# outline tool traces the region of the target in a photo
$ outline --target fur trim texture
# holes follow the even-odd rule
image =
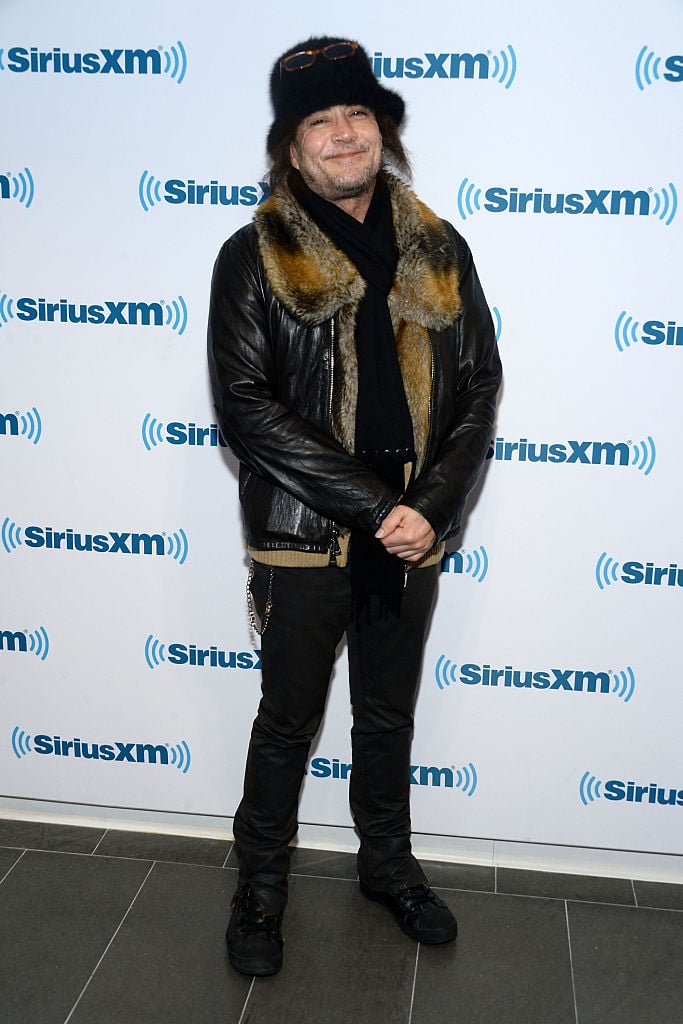
[[[347,450],[353,453],[357,394],[357,367],[354,332],[356,312],[366,284],[348,257],[337,248],[300,207],[286,186],[272,195],[257,211],[254,219],[262,262],[273,293],[292,317],[306,325],[319,324],[337,315],[337,368],[334,407],[335,434]],[[461,307],[457,264],[451,239],[442,221],[399,180],[387,175],[399,258],[394,284],[388,298],[404,385],[412,420],[419,468],[423,460],[428,437],[431,382],[431,349],[428,330],[442,331],[456,320]]]

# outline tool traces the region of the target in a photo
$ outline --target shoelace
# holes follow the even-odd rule
[[[403,907],[408,914],[419,913],[426,903],[430,903],[439,906],[439,899],[426,885],[421,884],[400,891],[395,895]]]
[[[279,940],[279,917],[265,914],[258,900],[250,886],[246,886],[238,896],[234,904],[236,912],[236,924],[238,932],[245,934],[259,932],[265,932],[269,940]]]

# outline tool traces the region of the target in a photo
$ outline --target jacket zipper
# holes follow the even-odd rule
[[[332,417],[333,397],[334,375],[334,340],[335,336],[334,321],[334,316],[330,321],[330,373],[329,396],[328,412],[330,433],[332,433]]]
[[[427,462],[428,456],[433,434],[433,407],[434,375],[434,349],[430,337],[430,354],[431,358],[430,365],[430,388],[429,411],[429,423],[428,436],[423,459],[423,467]],[[409,563],[404,563],[404,590],[407,586],[408,578],[408,574],[410,567]]]
[[[342,552],[338,540],[338,536],[339,532],[335,524],[331,523],[332,536],[329,547],[330,553],[330,558],[329,563],[332,567],[337,565],[337,556]]]
[[[330,321],[330,347],[329,351],[330,365],[329,401],[328,408],[329,426],[330,432],[332,435],[333,394],[334,380],[334,368],[335,370],[334,358],[335,322],[333,316]],[[329,563],[332,567],[337,565],[337,556],[341,553],[341,549],[338,540],[339,531],[335,523],[330,520],[331,533],[331,537],[329,545],[330,557]]]
[[[430,337],[430,353],[431,357],[430,370],[430,387],[429,410],[429,421],[427,442],[425,449],[422,466],[426,465],[429,452],[433,436],[433,414],[434,370],[434,351],[433,344]]]

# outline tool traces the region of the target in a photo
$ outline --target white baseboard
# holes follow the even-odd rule
[[[420,859],[532,870],[646,880],[683,884],[683,856],[645,852],[536,844],[490,839],[417,834],[413,835],[413,849]],[[232,818],[110,807],[102,807],[0,798],[0,817],[100,828],[108,828],[214,838],[232,839]],[[353,852],[358,848],[354,829],[328,825],[301,824],[296,842],[298,846]]]

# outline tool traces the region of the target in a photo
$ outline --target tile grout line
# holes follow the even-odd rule
[[[105,829],[102,835],[94,848],[91,852],[91,856],[94,856],[96,854],[97,850],[107,835],[110,830],[109,829]]]
[[[5,849],[15,849],[24,852],[41,853],[58,856],[87,857],[93,856],[93,852],[83,851],[65,850],[48,848],[34,847],[27,848],[11,847],[5,847]],[[138,862],[151,859],[139,856],[111,854],[96,854],[104,859],[134,861]],[[162,863],[184,863],[186,862],[167,861]]]
[[[0,886],[14,869],[27,852],[27,850],[23,849],[20,855],[16,860],[10,867],[2,878],[0,878]]]
[[[578,896],[571,896],[551,895],[544,893],[512,892],[458,888],[440,885],[436,885],[432,888],[445,892],[462,893],[473,893],[479,895],[502,895],[516,899],[545,900],[560,902],[570,902],[584,905],[645,910],[662,910],[673,913],[683,913],[683,908],[678,908],[667,906],[652,906],[623,902],[615,902],[610,900],[590,899]],[[313,877],[325,877],[323,876],[309,876]]]
[[[409,1009],[409,1015],[407,1024],[411,1024],[413,1012],[414,1000],[415,992],[420,949],[420,944],[418,941],[417,947],[414,972]]]
[[[89,985],[107,954],[121,928],[148,879],[150,874],[156,865],[156,860],[151,865],[149,869],[122,918],[110,939],[72,1008],[62,1024],[66,1024],[70,1021]]]
[[[568,909],[568,901],[565,900],[565,914],[567,934],[570,970],[572,985],[572,991],[574,1007],[575,1019],[576,1024],[579,1024],[578,1008],[576,996],[576,990],[574,970],[569,920]]]
[[[225,868],[229,859],[235,844],[234,840],[229,846],[228,852],[222,865],[222,868]]]
[[[637,895],[635,888],[635,883],[633,879],[631,879],[631,885],[633,893],[635,905],[637,909],[639,907]]]
[[[295,871],[290,871],[289,876],[291,878],[312,879],[329,880],[340,882],[344,882],[356,885],[359,880],[357,876],[353,878],[347,878],[334,875],[321,875],[307,874]]]
[[[239,1019],[237,1024],[242,1024],[246,1010],[248,1002],[253,990],[256,978],[254,977],[249,988]]]

